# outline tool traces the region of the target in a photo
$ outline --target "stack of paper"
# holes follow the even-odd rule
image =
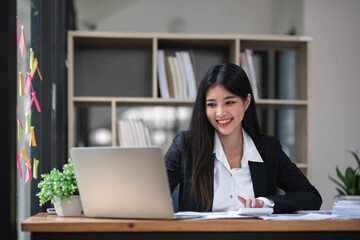
[[[339,217],[351,218],[360,219],[360,199],[341,199],[333,204],[333,215],[337,215]]]

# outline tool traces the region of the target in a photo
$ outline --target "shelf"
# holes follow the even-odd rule
[[[77,144],[76,139],[78,135],[88,139],[90,129],[105,127],[111,130],[111,146],[117,146],[117,111],[122,111],[143,106],[150,107],[154,106],[175,107],[180,111],[182,106],[191,108],[194,104],[194,99],[165,99],[160,97],[157,68],[158,49],[164,50],[165,56],[174,56],[176,51],[190,51],[195,77],[197,86],[206,72],[213,65],[225,62],[230,62],[240,65],[240,51],[246,49],[251,49],[254,53],[255,70],[259,72],[258,85],[260,99],[255,100],[258,109],[259,121],[266,134],[278,136],[289,149],[290,158],[294,161],[298,161],[297,166],[311,179],[311,83],[310,67],[309,62],[312,37],[302,36],[225,34],[148,33],[68,31],[68,145],[69,149]],[[108,114],[101,116],[103,121],[91,121],[97,119],[100,114],[94,110],[98,106],[107,108]],[[174,128],[174,134],[179,131],[179,119],[176,119],[178,126]],[[295,140],[285,142],[288,138]],[[161,129],[156,129],[161,135]]]

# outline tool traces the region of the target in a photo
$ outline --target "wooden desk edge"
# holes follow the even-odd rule
[[[68,217],[70,218],[59,217],[55,215],[40,213],[23,221],[21,225],[22,231],[37,232],[289,232],[344,231],[360,231],[360,220],[332,220],[310,221],[279,221],[252,219],[228,219],[206,220],[143,220],[121,219],[103,219],[79,217]]]

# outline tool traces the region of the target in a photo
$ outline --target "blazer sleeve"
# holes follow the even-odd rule
[[[318,210],[322,204],[322,200],[320,195],[316,188],[313,186],[296,165],[289,158],[283,151],[280,142],[274,137],[271,145],[274,152],[274,157],[273,161],[270,168],[274,167],[277,169],[272,169],[272,172],[275,173],[272,177],[276,177],[277,186],[285,191],[285,195],[278,195],[266,196],[275,202],[274,211],[276,213],[289,213],[298,210]],[[277,164],[272,164],[275,162]]]
[[[183,137],[184,139],[183,133],[179,133],[173,140],[172,144],[164,156],[167,172],[170,189],[172,194],[173,192],[176,187],[180,182],[181,176],[181,172],[182,150],[183,146],[182,148]]]

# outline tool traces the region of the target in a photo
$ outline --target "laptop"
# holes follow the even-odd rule
[[[73,162],[76,177],[84,213],[85,217],[116,218],[153,219],[169,219],[188,218],[191,216],[175,216],[170,192],[165,164],[161,148],[157,147],[78,147],[70,149],[70,155]]]

